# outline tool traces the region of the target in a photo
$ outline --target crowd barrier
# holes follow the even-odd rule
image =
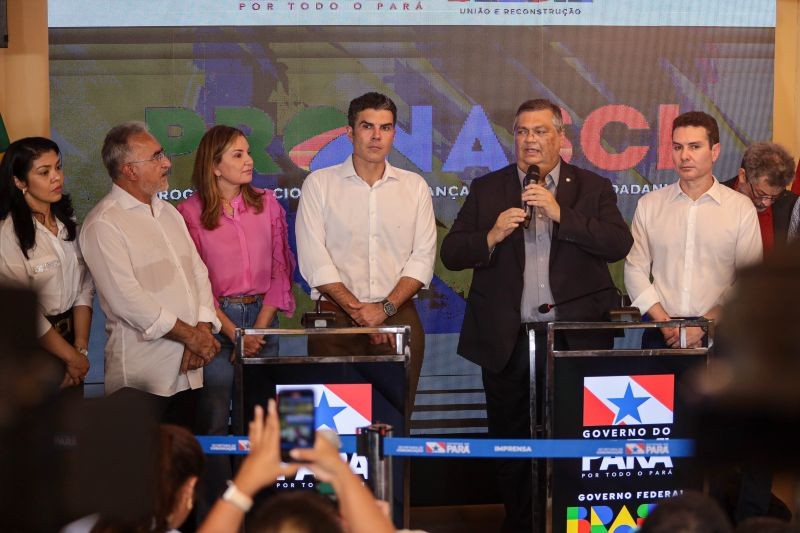
[[[457,457],[498,458],[529,458],[546,459],[577,458],[591,456],[645,456],[692,457],[694,450],[694,441],[690,439],[653,440],[583,439],[452,439],[387,437],[382,442],[384,456],[396,456],[438,458]],[[249,453],[249,440],[245,437],[196,436],[205,454],[245,455]],[[356,435],[340,436],[342,453],[352,454],[357,452]]]

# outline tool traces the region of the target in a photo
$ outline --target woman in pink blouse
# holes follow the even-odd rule
[[[217,337],[222,345],[220,352],[204,369],[204,381],[197,413],[198,432],[208,435],[227,435],[233,382],[233,342],[236,327],[258,328],[277,327],[277,311],[281,310],[290,316],[296,307],[291,287],[296,261],[289,247],[285,213],[271,190],[256,189],[251,184],[253,177],[253,160],[249,153],[249,144],[243,132],[233,127],[218,125],[208,130],[201,140],[197,151],[192,180],[195,190],[192,196],[177,206],[185,221],[199,253],[207,267],[222,329]],[[231,478],[231,465],[229,456],[210,456],[205,497],[199,502],[212,504],[225,488],[225,481]],[[245,338],[244,356],[278,355],[278,338],[249,336]]]

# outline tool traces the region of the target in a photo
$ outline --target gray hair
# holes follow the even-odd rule
[[[550,110],[553,116],[552,121],[554,127],[558,132],[562,132],[564,128],[562,113],[560,107],[549,100],[545,99],[532,99],[524,102],[520,105],[515,114],[513,126],[516,129],[517,120],[520,115],[525,112],[546,110]]]
[[[146,124],[140,121],[129,121],[113,127],[106,135],[101,152],[103,163],[110,177],[115,180],[120,176],[121,168],[124,164],[130,153],[129,139],[133,136],[142,133],[149,133]]]
[[[756,142],[747,149],[742,159],[742,167],[745,171],[746,179],[752,183],[757,181],[763,176],[767,177],[766,182],[771,186],[777,186],[786,187],[793,180],[795,172],[795,164],[793,158],[781,145],[770,142]]]

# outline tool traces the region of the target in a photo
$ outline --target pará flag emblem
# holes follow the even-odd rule
[[[333,430],[342,435],[348,435],[355,434],[357,428],[372,425],[372,384],[357,383],[359,384],[323,384],[301,385],[276,385],[276,392],[300,389],[312,389],[314,393],[314,402],[316,410],[316,419],[317,429],[325,428]]]
[[[583,426],[641,425],[646,424],[672,424],[674,405],[674,374],[669,374],[657,375],[596,376],[584,378],[583,414]]]

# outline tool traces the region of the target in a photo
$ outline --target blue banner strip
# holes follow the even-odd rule
[[[384,454],[390,456],[449,457],[515,458],[576,458],[594,456],[618,456],[629,455],[652,456],[691,457],[694,451],[694,442],[688,439],[648,440],[545,439],[445,439],[423,438],[385,438],[384,443]],[[203,450],[206,454],[231,454],[240,455],[247,454],[249,450],[249,440],[245,437],[197,436]],[[344,435],[340,437],[342,442],[341,451],[350,454],[356,452],[356,437]]]

